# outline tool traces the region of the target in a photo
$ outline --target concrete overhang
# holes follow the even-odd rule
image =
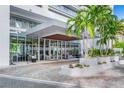
[[[41,38],[45,38],[57,40],[69,41],[71,40],[75,40],[79,39],[75,37],[77,36],[75,35],[68,36],[66,33],[66,29],[67,27],[65,23],[63,22],[58,21],[54,20],[52,21],[46,22],[39,25],[31,29],[26,32],[26,35],[31,36],[37,37],[36,36]]]
[[[17,5],[12,5],[10,6],[10,14],[15,16],[20,17],[22,18],[23,17],[24,19],[33,21],[38,23],[43,23],[43,22],[46,22],[52,20],[52,19],[39,14],[41,14],[35,13],[35,11],[32,12],[32,9],[31,9],[28,6],[30,6],[30,5],[27,5],[27,6],[22,6],[21,7]],[[38,11],[39,7],[36,6],[33,6],[33,8],[36,8]],[[25,7],[27,7],[27,9],[25,9]],[[24,8],[24,9],[23,9]]]

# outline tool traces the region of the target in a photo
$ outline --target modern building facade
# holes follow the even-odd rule
[[[66,33],[66,23],[68,19],[69,18],[74,17],[79,8],[79,6],[75,6],[67,5],[69,6],[61,5],[52,6],[50,5],[12,5],[8,6],[0,6],[2,10],[1,17],[2,21],[1,23],[1,27],[3,27],[2,32],[3,34],[0,35],[0,37],[3,37],[0,42],[2,46],[0,46],[1,51],[0,56],[0,66],[4,65],[5,62],[5,66],[6,66],[13,62],[19,62],[30,61],[31,57],[32,56],[36,56],[37,60],[42,62],[42,60],[64,60],[75,59],[79,58],[80,54],[80,43],[77,39],[75,35],[71,36],[67,36]]]
[[[80,52],[85,49],[83,45],[82,47],[80,46],[84,44],[83,43],[82,41],[77,39],[76,35],[68,36],[66,33],[66,23],[69,18],[74,17],[79,9],[83,7],[84,6],[64,5],[9,5],[11,6],[3,5],[5,6],[0,6],[0,13],[1,11],[0,18],[1,19],[0,24],[1,31],[0,38],[0,67],[5,66],[9,66],[11,63],[16,62],[24,62],[31,61],[31,56],[35,56],[37,60],[38,61],[43,62],[41,61],[64,60],[74,60],[79,58],[82,53]],[[92,40],[89,39],[84,42],[87,43],[87,49],[91,48],[93,44],[92,45]],[[95,38],[94,43],[95,48],[99,47],[95,44],[99,38]],[[112,44],[110,44],[110,47],[112,47]],[[89,34],[88,32],[87,35]]]

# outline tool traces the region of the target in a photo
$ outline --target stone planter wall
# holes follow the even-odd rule
[[[85,58],[80,58],[79,62],[81,63],[79,64],[85,64],[96,65],[98,61],[99,62],[109,62],[113,60],[115,60],[117,63],[119,60],[119,56],[110,56],[108,57],[99,57]]]
[[[65,65],[61,67],[60,73],[66,75],[74,77],[86,77],[93,76],[108,69],[113,68],[113,67],[118,65],[118,63],[119,57],[114,57],[111,59],[111,57],[101,57],[97,58],[91,58],[87,59],[83,58],[80,59],[80,64],[86,64],[91,66],[89,67],[79,68],[77,67],[71,68],[70,69],[68,65]],[[97,64],[98,61],[104,62],[108,62],[105,64]],[[115,59],[116,59],[117,62],[111,62],[111,60]]]

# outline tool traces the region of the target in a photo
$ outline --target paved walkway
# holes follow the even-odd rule
[[[63,84],[58,82],[46,81],[42,80],[38,80],[26,78],[19,77],[4,75],[0,75],[0,88],[68,88],[77,87],[75,85]]]
[[[35,79],[40,80],[45,80],[58,82],[71,84],[73,85],[77,85],[79,87],[102,87],[106,88],[110,87],[114,88],[119,87],[120,89],[120,87],[124,88],[124,66],[121,66],[110,69],[98,74],[98,75],[90,77],[85,78],[81,77],[77,78],[72,77],[60,74],[60,68],[61,66],[66,64],[70,64],[70,62],[60,62],[62,63],[57,63],[41,64],[33,64],[22,66],[12,67],[4,69],[2,69],[0,70],[0,74],[11,75],[11,76],[22,77]]]

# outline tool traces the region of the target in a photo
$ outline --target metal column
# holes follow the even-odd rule
[[[49,40],[49,61],[51,58],[51,40]]]
[[[44,59],[45,61],[45,57],[46,55],[45,56],[46,52],[45,54],[46,48],[45,50],[46,46],[46,39],[44,39],[44,46],[43,51]]]
[[[58,55],[59,51],[58,44],[58,39],[57,42],[57,61],[58,59]]]
[[[63,53],[62,48],[62,41],[60,41],[61,43],[61,60],[62,58],[62,51]]]
[[[66,40],[65,42],[65,60],[66,58]]]
[[[16,61],[18,62],[18,45],[19,47],[18,40],[19,35],[18,37],[19,33],[20,32],[17,32],[17,49],[16,53],[17,57]]]
[[[38,61],[40,61],[40,37],[38,37]]]
[[[32,51],[32,56],[33,54],[33,35],[32,38],[32,49],[31,47]]]
[[[26,60],[27,55],[26,46],[26,41],[27,37],[25,35],[25,62]]]

